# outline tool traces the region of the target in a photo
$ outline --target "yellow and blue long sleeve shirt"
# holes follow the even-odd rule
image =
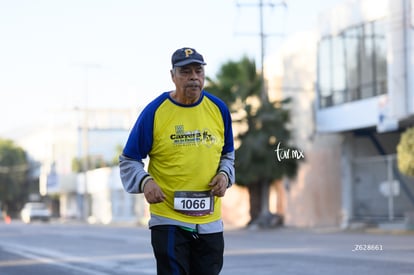
[[[163,93],[144,108],[132,129],[120,159],[121,176],[125,191],[132,193],[141,193],[140,185],[145,176],[151,175],[161,188],[167,198],[164,202],[150,205],[151,215],[157,217],[164,222],[170,220],[186,224],[206,224],[221,220],[221,199],[214,196],[214,211],[211,215],[195,216],[189,216],[174,210],[173,196],[175,191],[205,191],[210,189],[208,185],[216,174],[221,170],[228,175],[230,186],[234,181],[234,150],[231,117],[227,106],[218,98],[203,90],[197,102],[191,105],[183,105],[176,102],[169,96],[169,92]],[[148,173],[144,170],[143,159],[149,157]]]

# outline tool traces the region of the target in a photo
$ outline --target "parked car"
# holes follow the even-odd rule
[[[46,204],[42,202],[28,202],[30,203],[26,203],[21,211],[21,218],[24,223],[29,223],[33,221],[34,220],[38,220],[45,221],[45,222],[49,221],[51,217],[51,213]]]

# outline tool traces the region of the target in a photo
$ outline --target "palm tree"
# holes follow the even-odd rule
[[[279,162],[275,151],[278,146],[282,146],[282,150],[293,149],[289,147],[290,132],[287,127],[289,120],[289,112],[285,107],[289,100],[274,102],[263,101],[262,92],[263,82],[261,76],[257,72],[254,60],[244,57],[238,62],[229,61],[221,66],[215,81],[207,76],[207,90],[223,99],[229,107],[232,113],[235,132],[236,154],[236,184],[248,187],[250,198],[250,213],[251,219],[249,224],[255,224],[266,227],[272,223],[269,207],[269,187],[275,180],[279,180],[286,176],[291,177],[296,175],[298,164],[296,159],[284,159]]]

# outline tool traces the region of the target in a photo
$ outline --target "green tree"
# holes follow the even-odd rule
[[[105,167],[110,167],[117,166],[119,163],[119,157],[122,153],[123,147],[121,144],[117,144],[115,148],[115,153],[114,157],[110,160],[106,160],[102,157],[104,156],[96,155],[88,155],[87,159],[88,161],[88,166],[87,166],[89,170]],[[72,171],[77,173],[84,172],[85,166],[85,157],[81,157],[83,158],[73,158],[72,161]]]
[[[123,145],[122,144],[118,144],[117,146],[116,144],[115,151],[115,155],[112,160],[111,166],[118,166],[119,164],[119,157],[122,153],[123,149]]]
[[[261,75],[257,73],[255,62],[247,57],[243,57],[239,62],[230,61],[222,65],[215,80],[207,77],[206,89],[224,100],[232,112],[236,144],[236,183],[248,188],[250,195],[250,213],[251,219],[250,224],[257,224],[265,227],[270,225],[272,216],[269,211],[269,187],[273,181],[281,179],[286,176],[291,177],[296,175],[298,164],[296,159],[284,159],[279,162],[275,151],[279,145],[284,150],[293,150],[289,146],[290,132],[287,127],[289,120],[289,112],[286,106],[290,101],[269,102],[262,94],[263,83]]]
[[[28,195],[28,179],[29,163],[25,151],[21,148],[17,146],[10,140],[0,139],[0,197],[1,209],[12,216],[16,216],[18,211],[23,203],[24,203]]]
[[[397,146],[397,159],[398,167],[401,173],[414,177],[414,127],[407,129],[401,136],[401,138],[398,145]]]

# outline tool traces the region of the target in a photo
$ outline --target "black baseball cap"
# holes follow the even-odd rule
[[[172,57],[172,66],[175,67],[181,67],[192,63],[196,63],[204,65],[206,65],[206,63],[205,63],[202,55],[198,53],[195,49],[187,47],[176,50],[173,54]]]

